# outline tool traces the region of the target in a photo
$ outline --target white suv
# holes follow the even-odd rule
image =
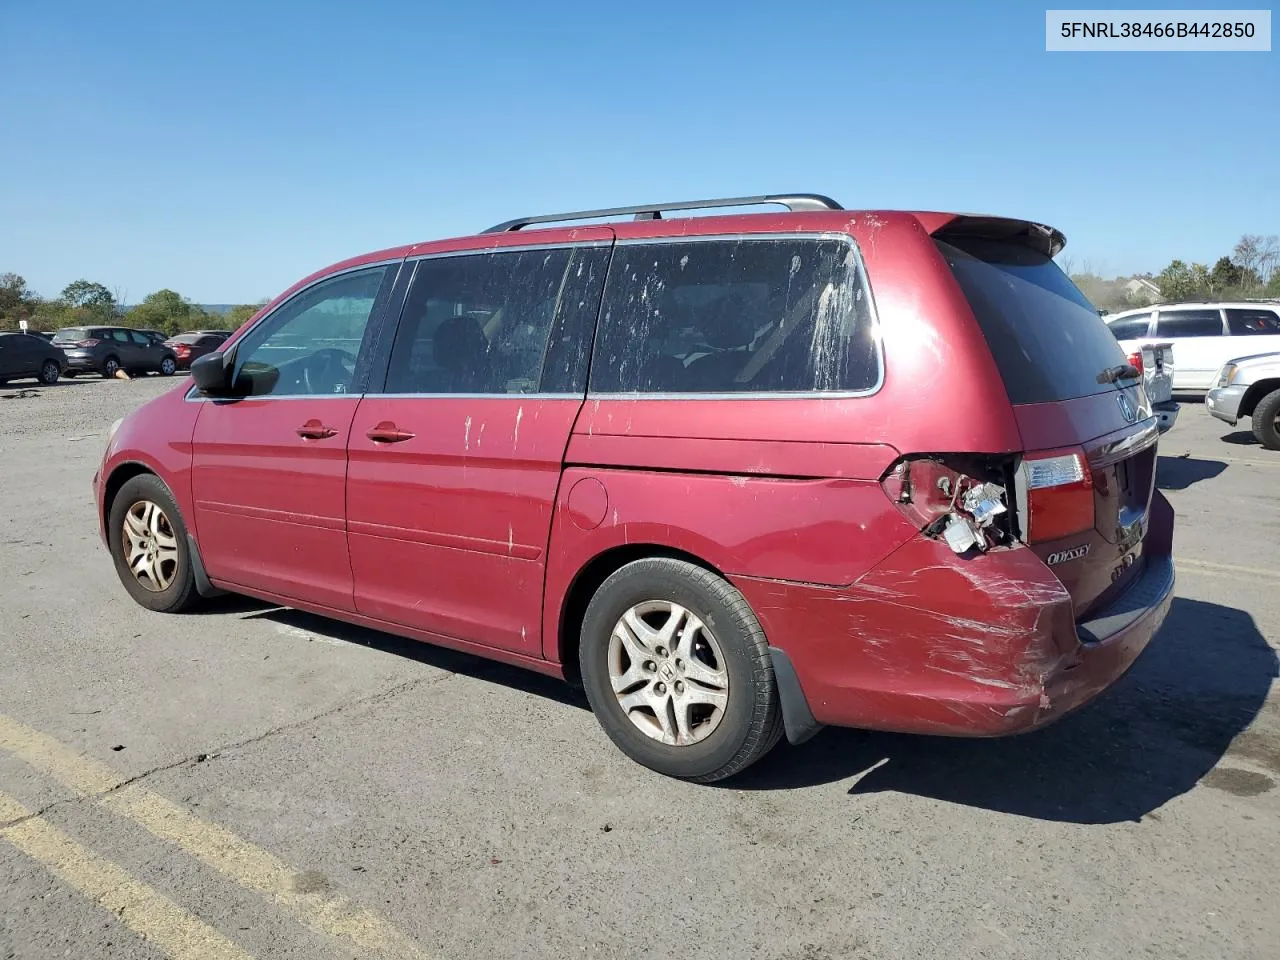
[[[1211,388],[1224,364],[1239,356],[1280,351],[1280,301],[1242,301],[1236,302],[1182,303],[1136,309],[1104,317],[1106,323],[1127,354],[1139,350],[1143,344],[1157,341],[1173,343],[1173,389],[1178,392],[1203,392]]]

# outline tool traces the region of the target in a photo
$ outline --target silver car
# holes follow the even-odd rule
[[[1233,359],[1223,366],[1205,400],[1206,408],[1211,415],[1234,426],[1242,418],[1251,418],[1252,431],[1259,442],[1268,449],[1280,450],[1280,352],[1272,352]]]

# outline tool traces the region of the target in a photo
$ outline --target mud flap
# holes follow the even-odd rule
[[[783,716],[784,730],[789,743],[796,745],[804,743],[822,730],[824,725],[817,722],[811,712],[794,667],[785,651],[770,645],[769,649]]]

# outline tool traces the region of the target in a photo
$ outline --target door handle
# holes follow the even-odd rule
[[[324,425],[317,419],[313,418],[297,428],[296,432],[298,436],[304,439],[326,439],[335,436],[338,431],[334,428]]]
[[[370,440],[376,443],[398,443],[414,438],[415,434],[411,432],[400,430],[392,421],[382,421],[368,431],[366,435]]]

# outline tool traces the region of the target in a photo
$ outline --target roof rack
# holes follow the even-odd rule
[[[832,199],[821,194],[774,194],[765,195],[653,204],[543,215],[513,219],[488,228],[484,233],[511,232],[535,224],[631,215],[637,220],[662,220],[662,213],[671,211],[770,204],[785,206],[791,212],[843,210],[842,206]]]

